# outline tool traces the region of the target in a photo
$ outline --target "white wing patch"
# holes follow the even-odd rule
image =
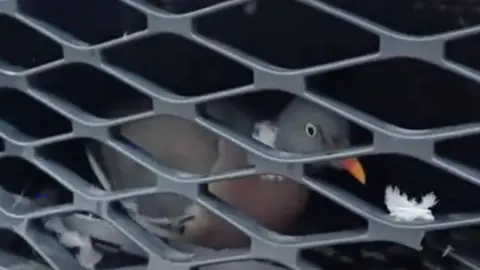
[[[437,198],[433,192],[427,194],[423,196],[419,202],[414,198],[410,199],[407,194],[401,192],[398,187],[388,186],[385,191],[385,202],[386,206],[390,213],[390,216],[394,217],[396,220],[401,221],[410,222],[416,220],[434,221],[435,219],[430,209],[438,203]]]
[[[277,136],[277,129],[273,123],[269,121],[263,121],[261,122],[255,123],[254,128],[254,130],[252,134],[252,137],[256,140],[264,144],[273,148],[275,147],[276,138]]]
[[[272,148],[275,148],[275,144],[277,136],[277,129],[273,122],[269,121],[264,121],[255,123],[253,132],[252,137],[256,140]],[[283,176],[272,174],[264,174],[259,177],[263,180],[277,182],[284,180]]]

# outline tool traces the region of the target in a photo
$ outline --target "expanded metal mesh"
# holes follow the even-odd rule
[[[262,6],[262,1],[239,0],[223,1],[169,1],[164,7],[168,12],[155,6],[156,1],[119,0],[115,1],[99,0],[97,5],[112,4],[119,16],[108,17],[109,33],[101,36],[91,34],[88,29],[103,29],[103,24],[82,25],[74,20],[61,24],[65,9],[78,7],[82,4],[71,1],[21,0],[0,0],[0,22],[17,31],[32,31],[32,37],[24,39],[13,35],[11,40],[0,40],[0,48],[5,51],[0,72],[0,85],[3,97],[21,105],[33,124],[27,129],[10,114],[8,121],[0,121],[0,135],[2,139],[2,161],[16,163],[20,158],[54,179],[73,194],[73,199],[63,198],[64,205],[44,208],[15,207],[15,197],[3,189],[0,195],[0,227],[20,235],[54,270],[83,269],[78,262],[56,238],[38,227],[35,222],[43,217],[76,212],[89,212],[99,216],[140,247],[149,257],[147,269],[188,269],[207,264],[250,259],[261,259],[276,262],[292,269],[321,269],[319,265],[310,264],[299,258],[300,252],[311,248],[368,242],[385,241],[419,249],[427,232],[479,224],[479,214],[446,215],[431,223],[400,223],[390,219],[385,212],[329,183],[310,179],[302,173],[303,164],[336,158],[393,153],[410,156],[444,170],[476,185],[480,185],[480,176],[476,170],[437,156],[434,149],[439,141],[475,135],[480,132],[480,126],[474,123],[416,131],[400,128],[315,92],[310,86],[311,76],[395,58],[408,58],[425,62],[476,82],[480,80],[479,72],[444,57],[447,42],[477,34],[480,30],[475,24],[475,14],[463,17],[458,30],[438,24],[427,34],[421,26],[397,30],[430,36],[423,37],[403,34],[366,18],[371,15],[363,9],[357,10],[363,17],[318,0],[272,0],[280,9],[296,4],[295,12],[312,12],[335,19],[333,25],[312,21],[305,26],[322,29],[312,32],[323,36],[341,38],[334,28],[340,25],[352,33],[365,32],[356,42],[366,44],[364,48],[344,39],[344,57],[340,61],[333,42],[329,51],[317,52],[313,43],[308,52],[302,52],[294,45],[284,49],[306,54],[294,62],[289,54],[283,60],[269,54],[269,48],[260,49],[244,44],[243,48],[235,48],[235,31],[224,27],[223,32],[233,31],[222,42],[207,37],[220,21],[239,16],[237,12],[252,13]],[[283,238],[266,232],[215,201],[203,197],[196,202],[244,230],[252,240],[250,252],[239,254],[232,252],[220,252],[216,255],[192,257],[176,250],[151,235],[113,207],[112,203],[121,199],[163,191],[174,192],[191,198],[196,185],[231,177],[231,174],[186,180],[175,174],[171,174],[112,136],[108,130],[119,125],[158,114],[168,113],[189,119],[224,138],[229,139],[251,153],[256,166],[254,170],[240,170],[237,175],[267,172],[290,175],[330,200],[367,220],[368,229]],[[373,133],[373,145],[352,148],[328,155],[323,154],[282,156],[255,143],[199,115],[195,106],[209,101],[265,91],[271,89],[278,90],[310,100],[339,114],[359,126]],[[79,138],[87,138],[99,141],[126,155],[158,174],[162,181],[156,188],[137,191],[105,192],[83,180],[91,176],[78,174],[46,154],[49,148]],[[67,97],[62,91],[62,84],[55,82],[78,72],[86,72],[86,80],[101,84],[108,80],[93,71],[88,72],[91,67],[111,76],[108,86],[120,81],[100,99],[107,103],[126,88],[131,87],[153,100],[153,111],[118,119],[105,119],[85,97],[91,95],[88,88],[74,97]],[[158,51],[176,49],[174,44],[187,43],[179,51],[185,54],[200,51],[199,60],[222,66],[238,75],[233,82],[220,70],[205,71],[203,79],[211,82],[190,88],[164,76],[161,82],[155,80],[161,72],[172,74],[178,71],[162,61],[162,55],[142,55],[141,61],[155,61],[150,65],[159,65],[159,71],[149,73],[125,51],[143,49],[143,42],[158,44]],[[448,255],[468,269],[480,269],[480,264],[455,252]],[[36,114],[39,103],[51,108],[53,113],[42,118]],[[278,33],[280,40],[283,31],[296,32],[302,29],[288,29],[288,18],[275,18],[286,22]],[[17,169],[9,181],[21,181],[29,176]],[[54,119],[55,129],[42,129],[44,119]],[[436,7],[436,3],[415,3],[418,9]],[[468,3],[453,7],[457,12],[469,8]],[[79,16],[103,16],[105,10]],[[182,96],[173,93],[175,87],[185,89]],[[14,50],[25,51],[15,55]]]

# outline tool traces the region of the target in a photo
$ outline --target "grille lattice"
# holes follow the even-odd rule
[[[311,248],[388,242],[419,249],[426,233],[480,224],[475,192],[480,180],[475,154],[461,154],[479,146],[475,139],[480,130],[477,106],[479,74],[478,65],[467,52],[477,48],[480,29],[474,11],[476,1],[447,1],[416,1],[407,7],[399,1],[388,2],[392,7],[387,8],[384,1],[259,0],[199,1],[180,0],[164,1],[110,0],[95,1],[27,0],[0,0],[0,137],[0,165],[4,182],[31,182],[33,191],[47,185],[62,190],[58,205],[33,208],[27,204],[14,205],[16,198],[10,193],[20,193],[22,189],[14,185],[0,193],[0,228],[6,231],[4,239],[13,239],[12,232],[21,236],[38,254],[34,256],[56,270],[83,269],[65,247],[39,225],[39,218],[77,212],[89,212],[105,220],[148,255],[148,269],[187,269],[213,263],[239,260],[260,259],[276,262],[292,269],[321,269],[303,259],[298,259],[303,251]],[[81,145],[85,139],[106,143],[115,150],[139,154],[134,150],[126,147],[109,132],[118,125],[154,115],[154,110],[131,117],[112,119],[105,117],[102,106],[109,107],[130,99],[153,100],[155,108],[168,107],[170,114],[185,117],[228,139],[237,138],[196,112],[200,105],[211,100],[265,95],[253,103],[275,94],[279,102],[286,93],[308,99],[337,112],[352,122],[357,146],[340,152],[338,157],[363,156],[367,165],[382,162],[386,166],[405,171],[416,166],[404,160],[421,160],[424,167],[443,170],[428,175],[449,185],[463,187],[458,193],[447,187],[440,191],[439,198],[471,197],[458,207],[443,207],[440,212],[445,213],[431,224],[401,224],[394,221],[381,209],[382,199],[368,199],[384,190],[359,191],[357,187],[340,187],[331,183],[297,179],[306,182],[333,207],[344,208],[360,217],[360,221],[346,221],[360,225],[333,232],[334,224],[319,234],[277,239],[249,228],[248,233],[252,240],[251,252],[244,254],[221,252],[215,257],[198,257],[190,259],[149,234],[113,206],[116,201],[141,194],[137,192],[112,193],[100,190],[92,184],[94,176],[75,160],[84,158]],[[256,167],[273,171],[327,158],[321,153],[309,157],[287,158],[265,152],[255,144],[247,141],[242,147],[264,153]],[[480,269],[480,264],[466,254],[452,250],[445,259],[452,265],[462,265],[463,269]],[[185,196],[185,182],[175,174],[162,179],[169,182],[169,189]],[[409,106],[415,110],[436,99],[430,110],[404,117],[406,113],[384,112],[392,107],[401,110]],[[404,91],[392,102],[386,84],[392,84],[392,92]],[[232,211],[217,210],[220,216],[237,217]],[[0,263],[10,264],[16,260],[0,255]],[[45,196],[26,189],[25,197]],[[215,201],[203,201],[207,208],[216,209]],[[206,183],[207,179],[193,179],[188,185]],[[377,171],[370,177],[385,178],[385,172]],[[384,183],[402,184],[398,177]],[[319,261],[325,269],[331,269],[328,261]],[[463,108],[452,107],[454,103],[463,103]],[[444,94],[446,88],[457,95]],[[372,91],[369,96],[359,90]],[[415,178],[415,172],[404,176]]]

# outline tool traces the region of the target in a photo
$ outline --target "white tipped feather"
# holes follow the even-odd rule
[[[385,202],[386,206],[389,211],[391,216],[400,221],[410,222],[415,220],[419,220],[434,221],[434,217],[430,209],[438,203],[437,197],[432,192],[423,196],[419,203],[415,198],[410,199],[407,194],[403,193],[396,187],[388,186],[385,191]]]

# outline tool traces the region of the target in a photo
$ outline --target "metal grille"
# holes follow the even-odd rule
[[[480,183],[478,172],[474,169],[438,155],[434,150],[437,143],[477,134],[480,130],[475,117],[464,117],[451,123],[437,123],[422,130],[404,129],[391,125],[396,116],[372,117],[366,104],[360,109],[336,101],[336,93],[318,92],[315,88],[343,80],[353,84],[353,73],[358,72],[362,77],[361,66],[395,60],[404,61],[404,68],[428,73],[430,69],[441,68],[445,77],[454,77],[462,88],[475,88],[480,76],[475,69],[460,63],[468,63],[470,56],[466,52],[475,46],[480,28],[476,26],[475,1],[456,3],[428,1],[410,4],[420,15],[409,14],[404,5],[394,2],[388,7],[372,1],[354,4],[348,0],[328,3],[317,0],[227,1],[156,1],[114,0],[90,1],[0,0],[0,27],[7,27],[24,34],[1,40],[0,98],[12,104],[22,104],[24,115],[19,116],[3,107],[0,128],[3,169],[21,163],[23,167],[10,173],[10,182],[29,178],[27,171],[36,167],[44,179],[51,177],[70,192],[72,197],[58,198],[62,205],[43,208],[14,207],[15,198],[3,189],[0,195],[0,226],[21,236],[52,269],[83,269],[67,250],[35,223],[40,217],[85,211],[95,214],[107,221],[141,248],[149,257],[147,269],[188,269],[208,264],[239,260],[258,259],[276,262],[292,269],[318,269],[322,267],[298,258],[301,251],[311,248],[370,242],[393,242],[418,250],[427,232],[480,224],[480,217],[475,213],[447,214],[428,224],[395,222],[381,209],[330,182],[299,179],[324,197],[366,220],[368,225],[366,230],[351,230],[285,238],[271,236],[214,200],[201,199],[200,204],[245,230],[253,242],[248,253],[220,252],[216,255],[193,257],[175,250],[149,234],[115,208],[113,202],[126,198],[154,192],[167,185],[168,189],[191,198],[189,187],[221,178],[232,178],[229,174],[186,181],[175,175],[170,175],[138,153],[110,135],[109,129],[120,124],[155,115],[153,111],[117,119],[104,119],[98,102],[109,103],[118,96],[130,97],[129,90],[152,100],[155,113],[168,113],[189,119],[246,149],[255,157],[257,170],[279,173],[285,170],[294,171],[305,163],[342,157],[396,154],[413,157],[476,185]],[[308,99],[336,112],[374,135],[372,145],[359,146],[330,155],[323,154],[283,157],[197,114],[195,107],[208,101],[262,92],[269,94],[271,89]],[[85,180],[92,177],[62,163],[61,157],[56,157],[54,149],[66,149],[69,141],[86,138],[103,142],[148,167],[153,167],[165,182],[156,189],[110,193],[101,190]],[[280,26],[274,33],[278,35],[261,48],[251,36],[238,36],[234,34],[256,24],[255,13],[276,5],[280,9],[291,10],[310,18],[305,24],[298,24],[270,10],[267,15]],[[298,40],[299,45],[312,42],[310,47],[282,44],[284,57],[275,57],[274,49],[282,34],[304,31],[297,27],[318,29],[310,32],[326,38],[320,42],[329,43],[326,50],[316,50],[322,46],[313,39]],[[216,67],[188,80],[198,80],[188,84],[174,75],[187,65],[194,66],[200,62],[207,62]],[[65,93],[69,77],[84,74],[85,90],[72,96]],[[450,251],[446,256],[469,269],[480,269],[480,264],[470,257]],[[173,60],[162,61],[172,49],[178,54],[194,54],[200,60],[171,65]],[[408,26],[398,24],[377,10],[394,11],[412,21]],[[418,19],[424,10],[441,13],[448,17],[430,23]],[[77,22],[75,16],[107,17],[106,12],[113,13],[105,23]],[[89,92],[89,80],[92,84],[102,84],[111,89],[99,96]],[[154,56],[140,53],[148,43],[156,45],[158,54]],[[152,65],[158,65],[157,72],[150,72],[138,62],[155,61]],[[228,22],[240,16],[250,24],[245,25]],[[250,40],[253,45],[239,45],[239,39]],[[87,10],[89,14],[75,14],[75,8]],[[74,161],[77,149],[68,148]],[[414,119],[410,119],[411,128],[417,128]],[[27,119],[35,123],[25,124],[21,119]],[[237,173],[252,174],[248,169]],[[448,54],[458,50],[456,57]],[[237,74],[233,80],[227,74]],[[129,53],[136,50],[136,57]],[[375,72],[382,74],[379,67]]]

